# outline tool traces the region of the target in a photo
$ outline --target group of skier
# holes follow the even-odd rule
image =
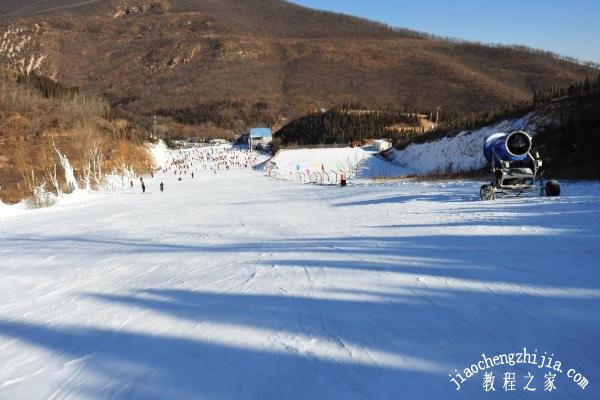
[[[140,183],[142,191],[142,194],[146,193],[146,185],[143,179],[143,177],[140,177]],[[161,181],[159,185],[160,191],[161,193],[164,192],[164,183]],[[134,185],[133,181],[130,181],[130,188],[133,189],[134,187]]]
[[[203,171],[214,174],[236,168],[240,169],[253,167],[258,161],[256,153],[247,149],[238,149],[224,146],[222,147],[192,148],[178,152],[174,152],[161,171],[166,174],[171,172],[175,175],[179,175],[178,181],[182,181],[182,177],[188,175],[193,179],[195,178],[195,173]],[[141,176],[140,182],[142,193],[146,193],[146,184]],[[159,187],[161,193],[164,192],[164,184],[161,180]],[[130,185],[133,190],[134,185],[131,180]]]
[[[215,174],[219,172],[237,168],[239,169],[252,167],[256,164],[257,158],[255,153],[247,149],[240,149],[224,147],[214,147],[186,149],[176,154],[167,163],[162,172],[168,173],[172,171],[174,175],[187,175],[189,172],[194,178],[194,172],[203,171]]]

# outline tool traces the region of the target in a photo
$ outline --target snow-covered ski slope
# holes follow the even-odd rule
[[[138,399],[142,400],[217,399],[530,399],[600,399],[600,183],[563,183],[563,198],[524,198],[479,202],[477,183],[398,183],[382,185],[357,184],[344,188],[307,185],[267,178],[257,171],[242,169],[180,177],[171,172],[146,178],[147,194],[141,196],[139,186],[110,194],[90,195],[77,202],[0,219],[0,399]],[[563,373],[556,373],[556,391],[543,392],[546,369],[520,365],[495,367],[495,393],[482,391],[482,371],[464,383],[458,392],[448,376],[476,364],[482,356],[522,351],[546,353],[561,361]],[[516,371],[517,391],[506,394],[502,388],[502,374]],[[573,368],[590,382],[584,391],[566,375]],[[535,375],[533,395],[523,390],[528,369]],[[165,182],[165,193],[159,193],[158,182]]]
[[[271,160],[271,170],[268,164],[265,173],[270,176],[298,182],[311,183],[336,184],[342,174],[348,179],[372,179],[376,177],[395,177],[408,175],[411,170],[386,161],[378,155],[379,149],[375,146],[363,146],[365,147],[321,148],[312,149],[306,148],[280,150]]]

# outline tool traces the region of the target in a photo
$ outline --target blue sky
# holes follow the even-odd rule
[[[493,43],[520,44],[547,50],[588,61],[600,62],[600,0],[499,0],[495,1],[483,0],[363,0],[293,0],[292,2],[314,8],[330,10],[359,16],[383,22],[396,27],[401,27],[442,36]]]

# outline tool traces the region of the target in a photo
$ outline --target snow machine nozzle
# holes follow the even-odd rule
[[[530,135],[523,131],[515,131],[509,134],[503,133],[497,133],[488,137],[484,144],[484,154],[489,163],[494,159],[493,151],[501,161],[519,161],[526,160],[528,157],[532,147],[532,139]]]

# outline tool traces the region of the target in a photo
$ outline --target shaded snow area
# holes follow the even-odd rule
[[[397,183],[382,185],[355,184],[345,188],[304,185],[266,177],[249,168],[181,176],[172,171],[146,178],[146,195],[138,186],[105,194],[90,194],[90,200],[0,218],[0,399],[137,399],[141,400],[218,399],[529,399],[600,399],[600,183],[563,183],[563,198],[524,197],[479,202],[479,183]],[[493,367],[495,392],[484,393],[481,370],[457,387],[450,377],[479,362],[481,357],[522,351],[523,347],[562,362],[554,382],[557,390],[544,392],[544,375],[550,370],[522,364]],[[503,389],[503,373],[515,372],[517,390],[507,394]],[[583,390],[566,374],[573,368],[590,382]],[[165,160],[179,160],[194,169],[194,156],[169,153]],[[535,394],[523,390],[528,371],[534,375]],[[165,183],[165,193],[159,193],[159,182]]]
[[[471,131],[464,131],[455,136],[420,144],[412,144],[403,150],[397,151],[394,162],[417,174],[464,172],[483,168],[487,163],[482,151],[484,142],[487,137],[495,133],[509,133],[516,130],[524,130],[532,135],[536,134],[536,127],[543,123],[542,118],[535,114],[531,113],[522,118],[505,120],[493,125]]]
[[[379,156],[377,146],[367,146],[352,148],[292,149],[280,150],[271,160],[265,169],[266,174],[272,177],[306,183],[338,184],[342,174],[347,180],[370,179],[377,177],[393,177],[407,174],[407,169],[395,164],[386,161]]]

